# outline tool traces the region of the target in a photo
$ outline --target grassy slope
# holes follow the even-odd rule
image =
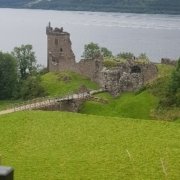
[[[10,115],[0,116],[0,153],[2,157],[2,164],[15,167],[15,178],[18,180],[39,180],[82,179],[138,179],[167,179],[171,180],[180,179],[179,168],[180,170],[180,155],[179,153],[180,145],[179,141],[180,137],[180,124],[178,123],[125,119],[68,113],[52,112],[23,112]],[[163,171],[162,163],[164,167],[165,174]]]
[[[49,94],[51,96],[63,96],[69,93],[72,93],[78,90],[81,86],[85,86],[89,89],[96,89],[98,88],[97,84],[92,82],[87,78],[83,76],[73,72],[62,72],[60,73],[48,73],[42,76],[42,85],[46,90]]]
[[[158,78],[168,76],[170,76],[172,72],[175,68],[175,67],[171,65],[161,64],[157,64],[158,69],[159,73],[158,74]]]
[[[158,103],[158,99],[146,91],[143,92],[137,95],[133,93],[125,93],[120,96],[116,98],[112,98],[111,96],[106,93],[98,96],[100,96],[104,99],[108,100],[108,103],[104,103],[91,101],[88,101],[84,103],[80,112],[81,113],[87,114],[102,115],[120,117],[140,118],[143,119],[150,119],[150,115],[152,110],[156,107]]]

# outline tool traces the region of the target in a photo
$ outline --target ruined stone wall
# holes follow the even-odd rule
[[[176,62],[178,61],[167,58],[162,58],[161,60],[161,64],[174,65],[174,66],[178,63]]]
[[[84,59],[80,61],[80,62],[76,64],[76,72],[80,74],[84,75],[88,77],[93,81],[98,82],[96,83],[100,83],[101,79],[101,71],[103,67],[102,63],[103,61],[102,57],[98,57],[94,59]]]
[[[67,100],[59,102],[53,103],[55,104],[45,106],[38,109],[37,110],[53,111],[61,111],[74,112],[78,112],[80,109],[80,107],[85,100],[86,99],[78,99],[74,100]]]
[[[115,96],[121,93],[122,92],[130,91],[134,91],[138,89],[144,84],[150,80],[151,80],[157,76],[157,69],[155,65],[151,63],[145,64],[138,64],[132,61],[129,61],[129,62],[122,64],[116,67],[110,69],[104,68],[102,72],[102,78],[103,76],[102,85],[103,87],[108,90],[111,94]]]
[[[149,82],[151,80],[152,80],[157,77],[158,73],[158,69],[156,65],[152,63],[147,63],[149,64],[143,64],[139,65],[142,71],[143,79],[144,83]]]

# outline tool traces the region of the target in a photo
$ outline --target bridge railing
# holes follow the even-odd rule
[[[61,101],[77,99],[84,99],[94,94],[95,94],[106,91],[104,89],[100,89],[98,90],[94,90],[86,92],[79,93],[73,94],[68,93],[68,94],[62,97],[63,96],[51,97],[46,97],[38,98],[13,104],[7,107],[6,106],[6,110],[12,109],[10,110],[13,111],[20,111],[36,109],[47,106],[54,104]]]

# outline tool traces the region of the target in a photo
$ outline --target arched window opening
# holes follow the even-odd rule
[[[138,66],[133,66],[131,69],[131,73],[141,73],[141,68]]]

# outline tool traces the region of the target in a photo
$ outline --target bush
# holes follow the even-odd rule
[[[7,99],[12,98],[15,91],[16,91],[17,79],[17,65],[15,59],[8,53],[4,53],[0,52],[0,99]]]
[[[117,58],[123,59],[130,60],[134,58],[134,54],[129,52],[124,52],[117,54]]]
[[[115,61],[111,60],[105,60],[103,63],[103,65],[107,68],[111,68],[116,67],[119,63]]]
[[[82,57],[86,59],[93,59],[99,56],[108,57],[113,57],[113,55],[111,51],[105,47],[101,47],[97,44],[92,42],[90,43],[85,45],[84,47],[84,51]]]
[[[177,63],[176,69],[173,72],[169,81],[169,82],[166,93],[165,94],[164,98],[161,99],[160,104],[162,106],[173,106],[180,107],[180,58]]]
[[[46,95],[47,95],[47,94],[44,89],[41,85],[40,83],[41,81],[39,76],[29,76],[27,79],[22,81],[21,86],[20,93],[20,97],[25,100],[30,99],[32,99],[38,97],[42,97]]]
[[[91,42],[91,43],[85,45],[84,47],[84,51],[82,57],[86,59],[93,59],[101,55],[101,53],[99,45],[95,43]]]

